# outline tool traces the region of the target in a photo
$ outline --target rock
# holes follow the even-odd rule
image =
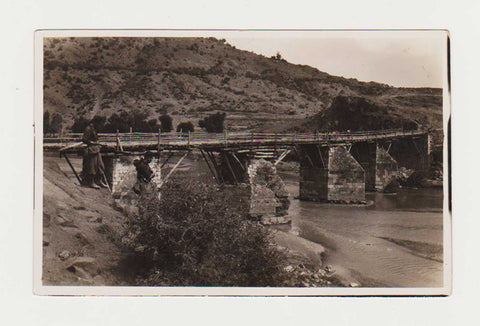
[[[88,240],[82,233],[78,232],[77,234],[76,232],[75,238],[79,241],[82,246],[86,246],[91,244],[90,243]]]
[[[67,269],[70,271],[75,273],[75,274],[79,273],[84,274],[85,271],[90,277],[91,278],[94,276],[99,274],[99,269],[96,263],[96,262],[95,258],[89,257],[78,257],[73,261]]]
[[[106,285],[105,284],[106,282],[103,276],[99,275],[96,275],[93,279],[94,282],[96,286]]]
[[[285,272],[290,273],[294,271],[296,269],[291,265],[289,265],[284,268]]]
[[[350,282],[349,285],[349,287],[359,287],[359,284],[355,282]]]
[[[43,245],[44,247],[49,246],[50,242],[49,240],[45,239],[43,239]]]
[[[326,276],[326,271],[323,269],[319,269],[317,273],[318,275],[322,276]]]
[[[63,261],[69,258],[71,254],[70,253],[68,250],[64,250],[58,255],[61,260]]]
[[[66,217],[61,213],[59,215],[58,213],[56,220],[56,224],[61,225],[59,226],[66,227],[77,228],[77,227],[73,222],[72,220]]]
[[[102,223],[103,221],[103,217],[99,216],[97,217],[91,217],[93,218],[89,219],[89,222],[94,223]]]
[[[328,265],[323,269],[325,270],[327,274],[331,274],[335,273],[335,269],[330,265]]]
[[[77,266],[70,266],[66,269],[69,271],[73,273],[81,279],[89,281],[93,279],[91,275],[86,271],[82,268]]]
[[[110,234],[112,233],[112,229],[108,225],[104,224],[101,225],[96,228],[96,231],[101,234]]]

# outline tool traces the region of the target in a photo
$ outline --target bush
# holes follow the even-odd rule
[[[140,283],[144,285],[197,286],[279,286],[283,281],[282,267],[284,263],[284,254],[271,244],[269,231],[265,228],[247,220],[238,208],[232,207],[232,201],[238,202],[238,198],[218,186],[204,184],[185,177],[176,177],[164,185],[160,201],[153,193],[143,194],[139,201],[139,216],[129,224],[125,243],[138,252],[150,253],[152,266]]]
[[[75,120],[71,128],[72,132],[75,133],[83,133],[85,129],[89,123],[89,120],[84,117],[85,116],[81,116],[76,119]]]
[[[212,114],[205,118],[206,119],[199,120],[199,127],[203,128],[208,132],[216,133],[220,133],[224,131],[224,122],[226,117],[226,113],[222,113],[218,113]]]
[[[162,132],[169,132],[173,130],[172,119],[169,115],[165,114],[163,114],[163,115],[159,117],[160,125],[161,123],[161,128]]]
[[[177,127],[177,132],[194,132],[194,127],[192,123],[190,122],[181,122]]]
[[[61,115],[57,113],[53,113],[51,117],[49,111],[45,111],[44,113],[43,122],[44,134],[54,133],[58,133],[62,130],[63,120]]]

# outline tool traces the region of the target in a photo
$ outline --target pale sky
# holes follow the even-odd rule
[[[238,32],[234,35],[226,37],[227,42],[239,49],[252,51],[269,57],[279,52],[288,62],[313,66],[332,75],[355,78],[361,81],[373,81],[400,87],[442,87],[445,78],[446,62],[446,33],[437,31],[433,32],[400,32],[396,31],[386,32],[371,31],[361,32],[310,32]]]

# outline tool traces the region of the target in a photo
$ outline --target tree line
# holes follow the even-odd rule
[[[147,113],[137,110],[125,111],[123,110],[118,113],[114,113],[108,117],[104,116],[96,115],[91,119],[81,116],[75,119],[73,124],[70,128],[73,133],[82,133],[90,122],[93,123],[97,131],[113,133],[118,132],[122,133],[133,132],[157,132],[160,130],[163,132],[170,132],[174,129],[172,116],[165,114],[161,115],[156,119],[149,119]],[[226,113],[214,113],[198,121],[198,126],[208,132],[219,133],[224,131],[224,122],[226,117]],[[44,114],[44,133],[59,133],[62,129],[62,118],[57,112],[51,116],[47,110]],[[195,128],[192,122],[179,122],[176,128],[176,132],[194,132]]]

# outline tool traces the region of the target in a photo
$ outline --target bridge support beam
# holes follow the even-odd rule
[[[310,145],[302,145],[297,148],[300,155],[300,200],[327,202],[350,203],[365,203],[365,172],[362,166],[355,159],[344,146],[326,147],[322,147]]]
[[[217,162],[218,171],[220,175],[223,182],[231,184],[245,183],[248,182],[248,175],[247,171],[250,161],[247,155],[238,153],[234,151],[224,150],[226,151],[220,151],[216,156],[216,157],[212,155],[213,159]]]

